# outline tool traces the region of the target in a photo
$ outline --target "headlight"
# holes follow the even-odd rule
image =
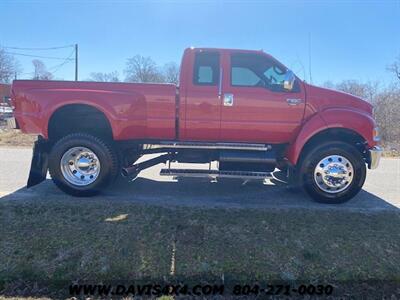
[[[373,140],[377,142],[381,141],[380,140],[379,131],[378,127],[375,127],[373,130]]]

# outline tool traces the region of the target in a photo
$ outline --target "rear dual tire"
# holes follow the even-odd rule
[[[112,146],[100,138],[84,133],[74,133],[66,136],[55,143],[49,157],[49,171],[53,181],[57,187],[66,193],[74,196],[85,197],[96,195],[117,177],[118,171],[118,161],[116,153]]]

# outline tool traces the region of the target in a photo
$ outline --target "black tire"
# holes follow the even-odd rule
[[[85,197],[96,195],[117,177],[118,169],[118,160],[114,148],[99,138],[85,133],[74,133],[64,137],[55,143],[55,144],[52,148],[49,158],[49,171],[53,181],[56,185],[59,188],[66,193],[74,196]],[[87,185],[81,186],[70,183],[63,175],[60,164],[63,156],[67,151],[74,147],[84,147],[89,149],[95,153],[99,160],[101,168],[95,181]]]
[[[297,171],[293,166],[288,166],[287,173],[287,185],[286,190],[291,193],[297,193],[302,192],[302,189],[301,184],[299,184],[298,176]]]
[[[332,141],[321,144],[308,151],[301,160],[299,169],[299,183],[310,196],[317,202],[331,204],[337,204],[345,202],[352,198],[361,190],[366,178],[366,167],[365,162],[361,154],[356,147],[344,142],[336,141]],[[326,192],[320,188],[314,179],[314,171],[320,161],[324,158],[331,155],[339,155],[347,159],[353,165],[353,178],[351,182],[343,191],[332,193]]]

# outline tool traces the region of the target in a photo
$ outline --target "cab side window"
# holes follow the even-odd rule
[[[257,86],[258,82],[261,80],[251,69],[244,67],[237,66],[237,67],[232,66],[232,70],[231,75],[232,73],[231,82],[232,86]]]
[[[274,92],[285,92],[283,84],[287,70],[269,58],[261,55],[255,54],[240,53],[231,55],[231,86],[248,87],[254,87],[265,88]],[[298,91],[298,87],[293,90]]]
[[[220,60],[219,53],[215,52],[200,52],[195,55],[194,71],[193,78],[193,82],[195,85],[210,86],[216,86],[219,80],[220,64]]]

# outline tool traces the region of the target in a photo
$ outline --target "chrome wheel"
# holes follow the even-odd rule
[[[81,186],[85,186],[90,184],[94,182],[97,178],[100,172],[100,162],[98,158],[95,153],[91,150],[87,148],[83,147],[73,147],[64,153],[61,159],[60,166],[63,177],[70,183],[74,185]]]
[[[354,176],[354,171],[353,166],[349,160],[342,156],[338,155],[329,155],[321,160],[316,166],[314,172],[314,180],[318,187],[323,191],[329,193],[338,193],[346,189],[350,185],[353,180]]]

